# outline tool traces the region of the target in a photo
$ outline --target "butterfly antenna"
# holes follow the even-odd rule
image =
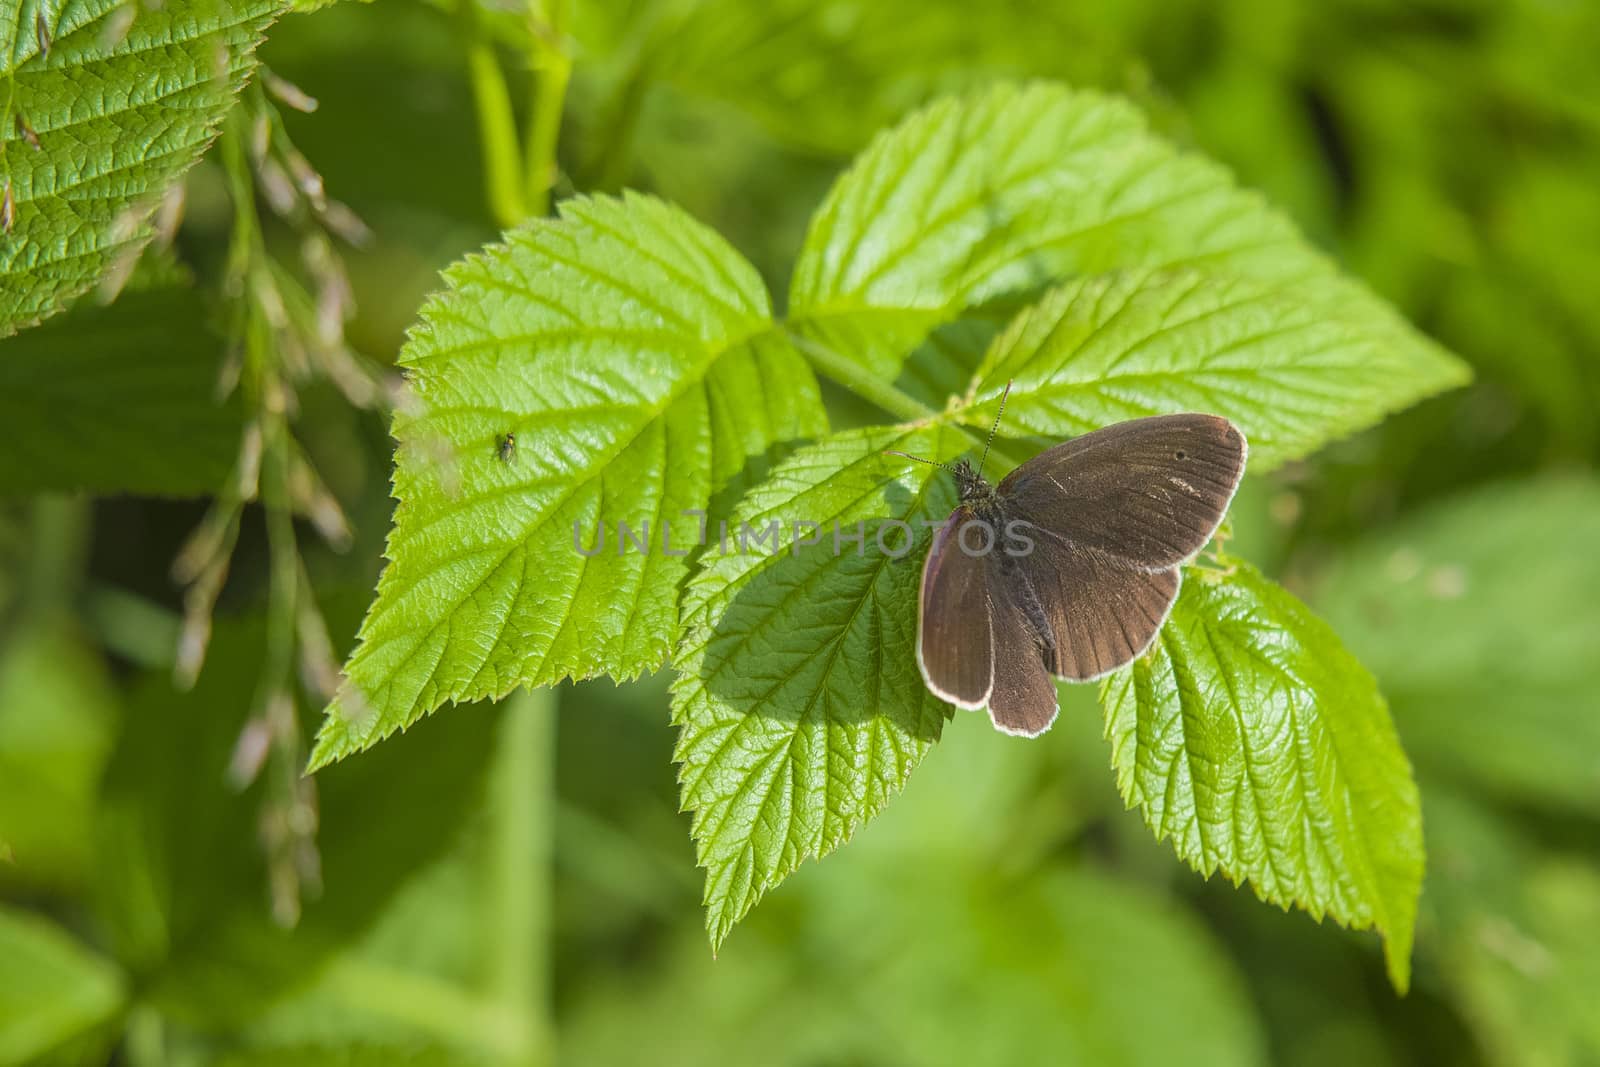
[[[886,450],[881,454],[897,456],[944,469],[949,469],[949,464],[938,462],[897,450]]]
[[[984,451],[982,455],[978,469],[980,476],[999,426],[1013,382],[1009,380],[1002,395],[997,415],[987,439]]]

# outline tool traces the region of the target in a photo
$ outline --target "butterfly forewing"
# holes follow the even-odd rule
[[[969,555],[960,545],[960,527],[978,521],[968,508],[958,508],[937,533],[924,565],[919,610],[918,658],[923,677],[932,691],[946,701],[971,709],[981,707],[989,700],[993,676],[993,646],[988,589],[991,555]],[[981,544],[981,538],[972,538],[973,545]]]
[[[1226,511],[1244,469],[1247,448],[1242,434],[1226,419],[1204,414],[1181,414],[1132,420],[1092,432],[1047,450],[1015,469],[997,488],[1009,514],[1034,523],[1076,546],[1114,556],[1146,570],[1167,570],[1194,555],[1209,541]]]

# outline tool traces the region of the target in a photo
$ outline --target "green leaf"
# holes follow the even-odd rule
[[[78,306],[71,313],[0,345],[0,423],[9,429],[0,442],[0,493],[71,491],[199,496],[215,491],[226,478],[239,447],[242,421],[238,400],[219,402],[216,396],[223,343],[204,329],[205,310],[198,294],[181,288],[126,292],[110,307]]]
[[[870,374],[886,381],[922,378],[920,340],[972,307],[1033,292],[1067,278],[1129,269],[1198,270],[1226,285],[1226,279],[1252,279],[1285,291],[1284,299],[1314,306],[1380,347],[1368,383],[1388,368],[1403,368],[1401,379],[1359,415],[1363,420],[1465,379],[1463,370],[1357,283],[1347,279],[1258,196],[1237,189],[1226,170],[1204,158],[1183,154],[1150,133],[1138,111],[1119,99],[1048,84],[1009,86],[934,103],[876,139],[839,180],[814,218],[791,283],[790,308],[797,329],[858,360]],[[1296,447],[1304,450],[1360,419],[1332,411],[1330,402],[1321,425],[1303,425]],[[1284,361],[1323,362],[1322,337],[1307,334],[1275,354]],[[1153,408],[1163,399],[1159,384],[1140,384],[1125,400]]]
[[[679,588],[689,573],[689,558],[664,551],[663,532],[670,529],[673,552],[694,546],[702,527],[693,510],[722,514],[747,484],[759,478],[784,443],[819,435],[827,426],[810,369],[772,327],[767,294],[753,269],[720,238],[676,209],[648,197],[567,200],[560,216],[508,232],[505,244],[447,270],[448,289],[429,303],[402,357],[420,411],[395,417],[397,513],[385,571],[340,697],[330,706],[312,763],[314,768],[370,745],[446,702],[501,696],[516,687],[605,674],[624,679],[663,665],[677,629]],[[650,551],[621,550],[617,523],[650,530]],[[593,550],[602,526],[610,539],[592,559],[579,552]],[[516,434],[514,453],[501,447],[507,433]]]
[[[1311,453],[1324,443],[1377,422],[1383,416],[1447,385],[1465,383],[1465,367],[1425,346],[1396,346],[1392,326],[1347,305],[1328,308],[1306,298],[1305,287],[1190,271],[1175,273],[1132,270],[1073,281],[1053,290],[1021,314],[989,350],[980,369],[977,393],[992,398],[963,412],[964,420],[985,430],[994,422],[999,392],[1014,379],[1002,429],[1014,435],[1073,436],[1127,418],[1183,411],[1204,411],[1229,417],[1247,434],[1253,469],[1259,472]]]
[[[10,849],[11,862],[0,864],[0,884],[61,889],[78,886],[92,865],[92,822],[100,776],[108,755],[120,709],[101,660],[67,629],[34,619],[13,628],[0,649],[0,842]]]
[[[890,447],[930,456],[948,454],[955,436],[937,429],[869,429],[842,433],[797,452],[743,500],[729,523],[728,551],[709,555],[684,594],[684,631],[672,695],[683,808],[690,810],[698,862],[708,872],[704,898],[711,941],[717,946],[740,918],[808,856],[823,856],[845,842],[857,826],[880,811],[938,737],[948,710],[927,691],[916,666],[917,588],[931,524],[942,522],[956,502],[948,479],[880,453]],[[739,538],[747,530],[768,530],[776,552]],[[889,518],[910,524],[916,541],[908,546],[906,530],[879,525]],[[859,531],[866,535],[862,551],[844,538]]]
[[[1151,652],[1102,683],[1102,700],[1119,788],[1129,806],[1137,805],[1157,837],[1170,837],[1178,854],[1206,876],[1219,869],[1233,881],[1248,880],[1262,899],[1382,933],[1391,980],[1402,991],[1409,982],[1410,952],[1424,860],[1418,793],[1382,696],[1371,676],[1303,604],[1248,566],[1240,563],[1228,578],[1190,569],[1173,612]]]
[[[12,229],[0,242],[0,338],[54,314],[108,272],[131,263],[152,234],[151,218],[169,187],[202,155],[255,65],[254,50],[282,5],[276,0],[194,0],[189,3],[132,8],[120,0],[90,0],[69,4],[38,0],[6,0],[0,7],[0,75],[8,104],[0,120],[0,183],[9,182],[15,211]],[[119,40],[113,20],[138,12]],[[33,150],[24,129],[34,132],[40,147]]]
[[[70,1042],[83,1040],[89,1032],[109,1022],[121,1007],[124,996],[122,978],[112,965],[90,953],[67,933],[44,918],[0,904],[0,1064],[28,1064]]]
[[[1129,71],[1132,30],[1155,17],[1154,4],[1127,5],[1123,19],[1107,20],[1074,5],[1040,5],[1029,0],[988,0],[979,16],[961,0],[883,0],[840,7],[803,0],[773,0],[755,5],[744,0],[696,0],[684,17],[660,19],[664,28],[651,43],[649,73],[688,92],[726,102],[752,115],[780,141],[817,154],[838,155],[855,151],[879,128],[930,96],[1024,73],[1049,74],[1078,81],[1116,81]],[[590,30],[584,43],[604,44],[617,34]],[[615,14],[627,8],[590,5]]]
[[[502,1061],[487,1057],[478,1058],[449,1047],[420,1043],[391,1045],[375,1042],[360,1044],[316,1044],[239,1049],[222,1054],[212,1061],[215,1067],[274,1067],[291,1062],[298,1067],[492,1067]]]
[[[1595,650],[1600,648],[1600,556],[1600,485],[1592,477],[1570,477],[1482,488],[1427,510],[1343,552],[1317,581],[1315,602],[1382,682],[1408,746],[1419,762],[1446,774],[1519,800],[1600,816],[1600,693],[1595,684]]]
[[[599,1066],[633,1061],[641,1032],[651,1034],[651,1063],[663,1067],[740,1062],[792,1067],[821,1064],[1048,1064],[1160,1067],[1178,1062],[1240,1067],[1267,1062],[1261,1029],[1237,969],[1195,915],[1132,883],[1053,863],[1023,879],[1008,878],[962,854],[961,841],[946,837],[950,853],[897,855],[888,861],[827,865],[807,873],[804,906],[771,923],[756,922],[737,948],[713,962],[701,942],[684,935],[615,977],[576,989],[562,1044],[563,1063]],[[872,985],[869,1009],[863,1011],[861,982]]]

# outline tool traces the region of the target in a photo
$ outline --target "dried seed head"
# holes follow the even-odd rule
[[[271,747],[271,731],[264,718],[254,717],[247,722],[236,740],[230,759],[227,775],[228,783],[237,791],[242,791],[255,782],[264,766]]]
[[[268,71],[263,73],[263,84],[269,93],[290,108],[305,113],[315,112],[320,104],[317,100],[292,83],[274,73]]]
[[[311,165],[304,155],[298,151],[291,149],[285,156],[286,163],[297,187],[315,209],[320,212],[326,207],[325,185],[322,177]]]
[[[256,114],[252,120],[250,140],[249,144],[251,157],[259,165],[261,161],[265,159],[270,148],[272,131],[270,116],[264,111]]]
[[[352,246],[358,248],[366,247],[373,240],[373,234],[369,227],[345,204],[336,200],[328,200],[319,212],[323,222],[332,233]]]
[[[262,192],[268,204],[275,213],[284,217],[291,216],[298,200],[295,184],[291,180],[287,173],[277,161],[269,157],[262,160],[256,168]]]

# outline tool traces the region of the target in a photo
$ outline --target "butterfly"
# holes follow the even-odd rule
[[[1059,710],[1054,677],[1079,682],[1097,679],[1133,661],[1152,644],[1178,596],[1181,565],[1199,552],[1215,534],[1244,473],[1248,449],[1244,435],[1231,421],[1216,415],[1192,413],[1139,418],[1108,426],[1044,450],[992,486],[981,474],[988,446],[976,469],[965,459],[946,467],[955,477],[960,503],[935,536],[924,565],[920,589],[917,661],[926,685],[939,698],[966,709],[988,708],[993,725],[1006,733],[1036,737],[1051,726]]]

